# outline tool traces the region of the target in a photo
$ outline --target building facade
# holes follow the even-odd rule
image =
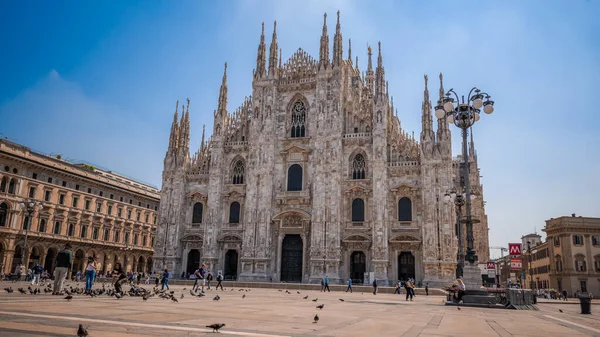
[[[205,142],[204,129],[200,148],[190,157],[189,100],[180,119],[176,108],[164,163],[158,233],[155,248],[155,268],[192,272],[202,261],[213,271],[222,270],[227,279],[284,282],[318,282],[326,274],[333,283],[351,278],[361,283],[367,273],[384,282],[412,277],[432,285],[450,283],[455,277],[457,249],[455,210],[442,198],[449,189],[459,189],[463,182],[461,159],[452,157],[450,128],[445,119],[439,120],[435,131],[427,75],[421,113],[422,129],[419,141],[402,129],[385,77],[381,43],[375,62],[369,46],[364,76],[352,56],[351,41],[344,58],[339,11],[331,54],[326,14],[323,26],[318,60],[299,48],[287,61],[281,58],[275,24],[268,54],[263,25],[252,82],[252,94],[232,114],[228,110],[227,64],[222,80],[211,138]],[[475,245],[481,262],[489,259],[487,218],[482,197],[473,200],[473,216],[482,222],[474,226]],[[477,195],[483,194],[474,146],[471,136],[470,149],[471,186]],[[440,73],[440,97],[444,91]]]
[[[535,246],[531,245],[530,251],[525,249],[523,256],[522,255],[523,260],[522,264],[524,272],[525,280],[521,282],[525,288],[534,289],[550,289],[550,282],[549,273],[551,261],[549,255],[548,242],[540,243],[538,242]]]
[[[548,253],[550,261],[549,276],[551,287],[560,291],[567,290],[570,297],[577,292],[590,292],[597,296],[600,292],[600,218],[583,217],[572,214],[572,216],[565,216],[548,220],[543,230],[547,235]]]
[[[112,268],[118,261],[129,271],[150,271],[152,264],[153,245],[155,238],[160,193],[157,189],[109,171],[101,170],[86,164],[72,164],[62,159],[35,152],[24,146],[0,139],[0,257],[1,269],[6,273],[13,272],[19,263],[31,267],[36,263],[53,272],[56,255],[67,242],[71,243],[74,259],[73,272],[83,270],[87,256],[96,256],[98,263],[98,270],[103,273]],[[43,208],[35,211],[30,219],[21,204],[31,200],[41,203]],[[26,227],[28,238],[25,253],[24,244]]]

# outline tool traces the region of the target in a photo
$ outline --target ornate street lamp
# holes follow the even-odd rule
[[[462,207],[465,205],[466,195],[465,193],[459,194],[454,190],[451,190],[444,194],[444,201],[447,203],[453,202],[456,207],[456,214],[457,218],[456,227],[456,233],[458,240],[458,249],[457,258],[456,277],[458,278],[463,276],[463,271],[465,258],[464,253],[463,244],[462,221],[461,222],[462,212]],[[471,193],[471,199],[474,199],[476,196]]]
[[[453,89],[449,90],[444,98],[439,101],[435,109],[435,116],[440,119],[446,116],[448,123],[453,123],[462,130],[462,136],[463,140],[462,149],[462,155],[464,163],[464,184],[466,212],[467,245],[466,260],[473,264],[478,260],[474,247],[473,226],[473,220],[471,214],[471,200],[469,176],[469,166],[467,146],[467,137],[468,129],[473,126],[475,122],[479,121],[481,109],[487,114],[491,114],[494,110],[494,102],[490,100],[489,94],[485,93],[475,87],[469,92],[467,100],[462,95],[462,101]],[[457,106],[453,105],[456,101]],[[454,95],[455,99],[450,95]]]
[[[22,208],[23,212],[27,212],[27,222],[24,229],[25,233],[24,243],[23,250],[23,261],[26,269],[28,266],[29,255],[27,252],[27,247],[28,231],[30,227],[32,217],[36,210],[42,210],[43,206],[41,202],[32,199],[26,202],[20,203],[20,207]]]

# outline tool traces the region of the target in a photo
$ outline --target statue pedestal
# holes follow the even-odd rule
[[[463,275],[462,279],[465,284],[466,290],[465,294],[462,298],[463,303],[468,304],[475,304],[496,305],[496,298],[493,294],[489,294],[482,286],[482,277],[481,271],[477,265],[473,264],[467,262],[464,267],[463,271]]]
[[[462,279],[465,284],[467,290],[480,290],[482,287],[482,277],[481,271],[477,265],[471,264],[467,262],[464,267],[463,271],[463,275]]]

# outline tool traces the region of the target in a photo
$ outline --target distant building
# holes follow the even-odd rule
[[[528,246],[532,247],[532,248],[543,243],[542,238],[539,234],[535,233],[531,233],[533,234],[528,234],[524,236],[523,235],[521,239],[522,241],[522,252],[525,252],[528,248]],[[528,244],[529,241],[529,246]]]
[[[548,242],[545,242],[531,247],[531,252],[527,251],[523,254],[523,269],[525,273],[526,282],[522,282],[525,288],[538,289],[550,289],[549,269],[551,263],[548,250]],[[531,265],[530,262],[530,252],[531,254]]]
[[[103,272],[110,271],[116,262],[121,262],[126,271],[151,271],[153,246],[156,229],[159,200],[159,191],[155,188],[109,171],[102,170],[86,164],[73,164],[56,156],[50,156],[33,151],[27,147],[0,139],[0,269],[6,273],[14,272],[16,266],[21,263],[31,268],[36,262],[48,270],[53,271],[57,254],[67,242],[71,243],[74,257],[73,272],[84,271],[87,256],[96,256],[98,271]],[[42,203],[44,209],[35,211],[31,219],[20,205],[32,199]],[[27,223],[28,227],[27,253],[23,251]]]
[[[559,290],[567,290],[570,297],[577,292],[590,292],[598,296],[600,292],[600,218],[583,217],[572,214],[572,216],[565,216],[548,220],[543,230],[547,235],[549,262],[549,275],[550,287]]]

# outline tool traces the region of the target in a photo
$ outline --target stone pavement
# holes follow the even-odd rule
[[[125,297],[119,300],[106,296],[92,298],[78,295],[69,303],[60,296],[44,295],[23,295],[15,291],[17,287],[27,287],[26,283],[0,282],[0,289],[11,285],[15,292],[8,295],[4,290],[0,295],[0,336],[74,336],[79,322],[89,327],[90,336],[132,336],[210,336],[213,332],[204,326],[214,323],[227,323],[221,335],[278,337],[284,336],[530,336],[600,336],[600,306],[592,305],[592,315],[579,315],[579,305],[567,305],[539,304],[540,311],[505,310],[444,306],[445,297],[418,295],[413,302],[405,302],[404,295],[339,292],[323,293],[317,291],[290,291],[291,295],[274,289],[252,289],[242,292],[237,288],[218,291],[221,301],[212,301],[216,291],[207,291],[207,297],[198,298],[189,296],[189,286],[174,286],[179,303],[154,297],[145,302],[140,298]],[[317,324],[312,323],[315,313],[321,318]],[[316,309],[316,304],[326,304],[322,310]],[[301,299],[308,294],[308,300]],[[319,302],[312,302],[317,297]]]

